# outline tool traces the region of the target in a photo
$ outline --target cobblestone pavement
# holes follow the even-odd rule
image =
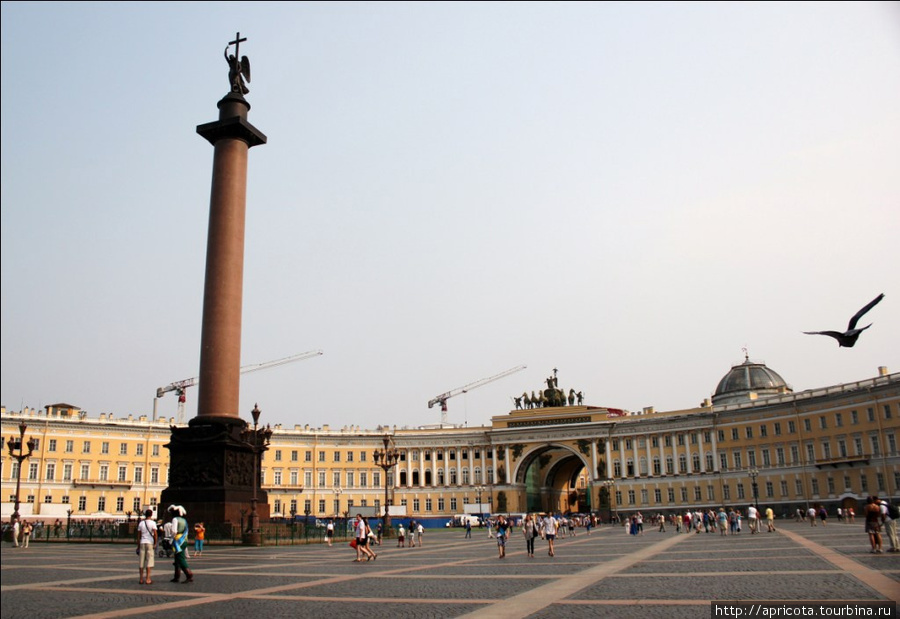
[[[546,544],[538,539],[535,559],[527,557],[521,533],[512,536],[505,560],[498,560],[496,543],[479,530],[467,541],[462,530],[427,531],[424,547],[398,548],[392,543],[377,548],[378,560],[355,564],[355,552],[344,543],[330,547],[324,545],[268,547],[207,546],[202,557],[189,560],[196,577],[192,584],[173,584],[171,559],[156,559],[152,585],[138,585],[137,560],[132,545],[33,543],[27,551],[4,545],[0,565],[0,619],[77,617],[94,619],[135,616],[165,619],[242,616],[339,618],[468,617],[498,618],[621,617],[709,617],[711,601],[900,601],[900,553],[870,554],[862,523],[812,527],[787,521],[778,532],[729,536],[648,531],[642,536],[628,536],[622,528],[603,527],[589,536],[583,533],[557,541],[556,557],[548,556]]]

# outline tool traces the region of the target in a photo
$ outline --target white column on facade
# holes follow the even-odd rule
[[[671,435],[671,447],[673,463],[673,474],[680,474],[679,463],[679,457],[677,446],[677,436],[674,432]]]
[[[419,487],[425,487],[424,468],[425,468],[424,461],[425,450],[423,449],[419,451]]]
[[[645,443],[648,476],[652,477],[654,473],[653,472],[652,460],[651,447],[652,441],[650,435],[645,436],[646,445]]]
[[[691,433],[685,434],[686,440],[685,439],[686,455],[686,461],[688,474],[692,474],[694,473],[692,465],[692,458],[691,443],[690,439]]]
[[[475,484],[475,459],[474,455],[475,451],[475,447],[471,445],[468,449],[468,458],[469,480],[469,484]]]
[[[665,435],[661,434],[658,436],[659,442],[658,447],[659,451],[659,455],[661,468],[661,474],[666,476],[665,461],[665,453],[664,449],[665,439]]]
[[[432,487],[437,487],[438,483],[437,478],[437,471],[438,467],[437,460],[437,450],[432,450],[431,457]]]
[[[625,453],[625,447],[626,437],[620,435],[619,440],[620,471],[620,477],[625,478],[627,475],[627,467]]]
[[[639,436],[632,436],[632,457],[634,461],[634,476],[639,478],[640,474],[639,441]]]
[[[591,473],[588,480],[593,480],[597,479],[598,473],[598,456],[597,452],[596,441],[592,439],[591,442]]]
[[[712,442],[713,464],[713,469],[715,473],[720,473],[719,457],[717,451],[717,433],[714,428],[711,432]]]
[[[410,487],[412,486],[412,453],[413,449],[409,448],[411,449],[407,449],[406,456],[407,456],[406,460],[407,476],[407,486]]]
[[[483,446],[481,449],[481,474],[482,476],[480,482],[482,485],[487,483],[486,455],[487,446]]]
[[[505,457],[506,461],[505,474],[505,483],[510,485],[511,481],[511,470],[512,466],[510,450],[508,444],[505,448]]]
[[[462,485],[462,477],[461,472],[462,468],[461,449],[455,449],[456,459],[457,484],[458,485]]]
[[[612,480],[614,471],[613,468],[611,449],[611,444],[612,440],[609,436],[605,442],[606,469],[607,478]]]
[[[705,461],[705,456],[703,448],[703,430],[698,431],[698,450],[700,462],[700,471],[697,472],[702,472],[706,470]]]

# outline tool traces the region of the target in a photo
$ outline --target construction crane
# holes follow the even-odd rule
[[[447,400],[456,395],[467,392],[510,375],[527,368],[524,365],[515,367],[493,376],[479,380],[464,386],[439,395],[428,402],[428,408],[432,408],[436,404],[440,403],[441,407],[441,424],[447,424]]]
[[[199,381],[199,377],[195,377],[187,379],[173,382],[166,386],[157,389],[153,416],[156,420],[156,399],[163,397],[166,393],[174,391],[178,397],[177,422],[182,424],[184,420],[184,408],[186,401],[186,389],[197,385]],[[240,373],[243,374],[271,368],[303,360],[322,355],[323,350],[313,350],[276,360],[252,365],[248,365],[240,368]]]

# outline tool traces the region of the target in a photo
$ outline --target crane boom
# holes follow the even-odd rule
[[[442,423],[446,423],[447,401],[450,397],[467,392],[510,375],[519,371],[526,369],[527,366],[521,365],[507,370],[491,377],[484,378],[466,385],[441,394],[432,399],[428,403],[428,408],[432,408],[435,404],[440,403],[442,412]]]
[[[241,374],[253,372],[283,365],[294,362],[307,359],[324,354],[322,350],[313,350],[295,355],[271,361],[244,366],[240,370]],[[187,379],[173,382],[163,387],[158,388],[156,397],[161,399],[167,392],[175,391],[179,397],[178,419],[179,423],[183,421],[183,406],[185,402],[185,390],[190,387],[196,386],[199,381],[199,377],[194,377]]]

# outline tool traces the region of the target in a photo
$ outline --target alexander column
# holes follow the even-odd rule
[[[173,503],[185,506],[191,522],[219,523],[227,521],[236,524],[242,520],[241,510],[247,511],[252,499],[257,499],[260,519],[267,520],[269,515],[268,501],[264,491],[253,497],[255,475],[263,449],[249,447],[260,442],[248,439],[248,424],[239,416],[239,392],[245,221],[248,156],[250,147],[267,143],[267,137],[246,120],[250,105],[243,96],[249,92],[245,82],[250,82],[249,58],[240,56],[239,45],[247,40],[238,34],[225,49],[230,90],[218,103],[219,120],[198,126],[196,131],[214,146],[200,358],[198,412],[186,428],[173,427],[171,436],[169,486],[161,495],[161,509]]]

